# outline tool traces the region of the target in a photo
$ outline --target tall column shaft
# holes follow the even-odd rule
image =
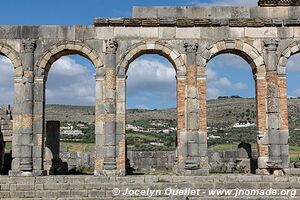
[[[280,135],[279,139],[280,149],[280,155],[282,163],[282,167],[285,168],[289,168],[289,162],[290,164],[289,155],[289,147],[288,143],[289,133],[288,114],[288,103],[286,81],[286,75],[280,75],[278,76],[279,96],[279,107],[280,127]]]
[[[197,83],[199,99],[199,131],[203,132],[207,132],[207,114],[206,91],[206,76],[204,75],[198,75],[197,79]]]
[[[207,139],[207,112],[206,93],[206,75],[198,75],[197,78],[197,82],[199,101],[199,146],[200,166],[203,169],[208,169],[208,165],[209,165],[208,161],[207,148],[208,150]]]
[[[119,175],[125,175],[126,171],[126,157],[127,159],[126,150],[126,137],[125,133],[126,129],[126,92],[125,94],[126,88],[126,75],[118,75],[116,81],[116,148],[117,168]]]
[[[34,111],[33,122],[33,145],[34,143],[33,150],[33,170],[35,175],[39,175],[43,173],[43,167],[44,159],[43,161],[44,149],[44,130],[45,108],[45,79],[44,75],[40,76],[35,75],[34,82],[34,106],[33,113]]]
[[[198,150],[199,148],[199,137],[198,133],[199,127],[199,100],[197,86],[197,76],[196,57],[196,53],[198,48],[198,44],[196,43],[185,43],[186,55],[187,78],[187,114],[186,118],[187,122],[187,145],[188,157],[197,157],[199,152]]]
[[[265,60],[267,71],[266,77],[267,83],[267,128],[266,126],[267,131],[269,144],[268,149],[269,161],[268,159],[267,165],[269,173],[278,173],[282,170],[284,163],[281,156],[288,157],[287,155],[282,155],[283,152],[286,151],[287,144],[288,130],[282,131],[281,128],[281,123],[280,98],[280,83],[283,83],[279,79],[277,69],[277,55],[276,53],[278,45],[278,41],[274,40],[264,40],[265,54]],[[286,85],[282,85],[282,91],[285,86]],[[283,98],[287,95],[283,94]]]
[[[262,169],[266,169],[267,167],[267,163],[269,158],[268,151],[268,144],[269,146],[268,135],[266,129],[266,86],[267,88],[266,81],[266,75],[264,74],[256,74],[255,76],[256,90],[256,98],[257,128],[257,138],[258,158],[258,168]]]
[[[96,92],[95,113],[95,164],[94,174],[97,175],[101,174],[101,172],[104,168],[105,148],[104,149],[105,141],[105,133],[104,129],[106,112],[105,105],[105,70],[106,69],[102,68],[101,69],[97,69],[95,78],[96,80]]]
[[[185,114],[186,108],[186,75],[178,75],[176,76],[177,86],[177,161],[178,163],[182,163],[184,162],[186,157],[187,157],[187,144],[186,123],[186,112]]]
[[[34,53],[36,46],[35,41],[27,40],[23,42],[22,64],[23,62],[24,75],[20,81],[15,81],[15,85],[17,88],[15,99],[15,106],[17,101],[21,104],[17,106],[16,123],[19,130],[16,130],[16,135],[14,136],[13,143],[14,148],[13,155],[13,168],[10,174],[13,175],[27,175],[32,174],[33,168],[33,129],[33,114],[34,92]]]
[[[105,106],[106,114],[104,131],[105,129],[105,144],[106,154],[104,160],[104,170],[117,170],[116,161],[116,105],[116,51],[119,44],[114,40],[108,40],[106,45],[105,66],[105,102]]]
[[[198,49],[198,44],[195,42],[185,42],[184,45],[186,56],[186,63],[187,73],[186,77],[180,76],[177,75],[178,115],[178,144],[177,153],[179,173],[185,175],[208,175],[208,170],[206,166],[207,160],[206,158],[207,148],[206,140],[204,136],[206,136],[206,132],[201,132],[200,130],[199,107],[200,109],[199,100],[199,92],[197,74],[196,58],[196,54]],[[185,121],[183,121],[183,116],[185,117]]]

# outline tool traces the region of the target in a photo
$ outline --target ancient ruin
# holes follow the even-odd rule
[[[251,65],[256,88],[257,124],[258,166],[257,174],[281,174],[289,167],[288,144],[289,137],[286,86],[286,63],[291,56],[300,52],[300,8],[299,1],[267,1],[259,0],[260,7],[133,7],[133,18],[94,18],[94,26],[0,26],[0,53],[10,59],[14,66],[14,91],[12,153],[13,158],[10,176],[45,175],[45,148],[50,144],[44,142],[47,132],[44,119],[45,95],[45,84],[52,64],[62,56],[74,54],[82,55],[92,61],[96,69],[96,103],[95,132],[96,136],[95,175],[126,175],[125,114],[126,74],[129,64],[138,57],[144,54],[158,54],[167,58],[173,65],[176,71],[177,89],[178,134],[175,168],[175,173],[182,175],[208,175],[206,100],[206,84],[205,67],[209,60],[217,55],[225,53],[237,54]],[[6,137],[3,127],[0,128]]]

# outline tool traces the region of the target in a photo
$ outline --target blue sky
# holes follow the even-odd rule
[[[0,25],[43,25],[47,24],[66,25],[92,25],[93,17],[130,17],[132,6],[192,6],[241,5],[252,6],[256,5],[257,0],[216,0],[204,1],[190,0],[186,1],[178,0],[120,0],[116,1],[90,0],[81,1],[77,0],[54,0],[50,1],[32,0],[11,0],[1,4],[5,6],[0,13]],[[144,55],[135,60],[130,66],[128,71],[127,88],[127,108],[168,108],[176,106],[176,86],[175,71],[172,65],[163,57],[156,55]],[[91,62],[84,58],[79,56],[67,56],[60,59],[54,63],[50,71],[47,83],[47,103],[51,103],[81,105],[93,105],[95,100],[95,88],[94,75],[95,71]],[[239,95],[245,97],[254,97],[255,93],[255,88],[250,66],[241,58],[234,55],[224,54],[216,57],[209,62],[207,66],[207,97],[210,99],[225,95]],[[13,86],[12,71],[12,67],[10,61],[0,56],[0,90],[1,94],[0,103],[12,103]],[[291,58],[288,64],[288,78],[287,80],[289,96],[300,96],[300,85],[297,84],[300,73],[300,55]]]
[[[51,25],[55,24],[60,25],[92,25],[94,17],[130,17],[132,8],[134,6],[183,6],[206,5],[256,5],[257,0],[47,0],[8,0],[1,3],[1,6],[6,9],[1,9],[0,16],[0,24],[6,24],[10,25],[14,24],[21,25]]]

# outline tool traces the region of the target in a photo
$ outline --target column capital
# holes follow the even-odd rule
[[[185,74],[178,74],[175,76],[177,80],[186,80],[186,78],[187,78]]]
[[[27,53],[33,53],[35,51],[36,47],[36,41],[34,40],[28,39],[24,41],[23,40],[22,46],[23,44],[24,52]]]
[[[206,80],[207,79],[207,75],[197,75],[197,80]]]
[[[264,46],[265,50],[270,51],[276,51],[278,46],[278,40],[276,39],[267,39],[265,40],[264,41]]]
[[[117,79],[123,79],[125,80],[129,77],[125,74],[126,75],[123,74],[121,75],[117,75]]]
[[[282,79],[286,79],[287,78],[287,74],[278,74],[278,78]]]
[[[184,47],[186,55],[187,54],[192,53],[196,53],[198,50],[198,43],[196,42],[184,42]]]
[[[110,40],[106,40],[106,53],[115,54],[117,50],[118,46],[118,42],[114,39],[108,39]]]
[[[257,80],[264,80],[266,78],[266,74],[264,73],[257,73],[254,75],[254,79]]]

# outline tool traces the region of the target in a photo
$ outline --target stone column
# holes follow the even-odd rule
[[[177,160],[177,165],[178,165],[175,169],[175,173],[181,174],[181,169],[185,168],[184,167],[184,163],[187,156],[187,145],[186,124],[186,112],[185,114],[186,108],[186,75],[184,74],[178,74],[176,75],[177,87],[177,146],[176,154]]]
[[[202,155],[206,157],[207,146],[204,137],[205,133],[200,133],[199,118],[199,99],[197,81],[197,76],[196,55],[198,48],[198,43],[192,42],[185,42],[184,45],[186,56],[187,77],[186,81],[185,94],[185,135],[181,134],[179,140],[182,147],[186,146],[185,148],[186,152],[182,151],[181,153],[185,153],[184,163],[181,164],[183,168],[180,173],[187,175],[204,174],[208,174],[208,170],[203,168],[206,166],[206,159],[202,159]],[[202,140],[200,143],[200,139]]]
[[[278,77],[279,97],[279,107],[280,127],[280,134],[279,138],[280,150],[280,155],[282,163],[282,166],[284,169],[289,168],[290,159],[289,158],[289,147],[288,143],[289,135],[288,114],[288,102],[286,88],[286,75],[284,74],[279,74]]]
[[[106,154],[104,158],[104,169],[106,174],[115,174],[117,169],[116,156],[116,53],[118,45],[117,41],[111,39],[106,41],[105,69],[106,70],[105,81],[105,120],[104,128],[105,134],[105,146]]]
[[[266,86],[267,88],[266,81],[266,75],[264,74],[256,74],[254,77],[255,81],[256,93],[256,99],[257,127],[257,137],[258,159],[258,167],[259,169],[257,173],[267,173],[267,163],[269,158],[268,151],[269,140],[268,139],[268,135],[266,131]]]
[[[105,119],[105,115],[106,111],[105,106],[105,71],[104,67],[96,69],[96,77],[95,75],[96,83],[96,94],[95,115],[95,165],[94,174],[97,175],[101,175],[103,170],[105,151],[104,144],[105,146],[105,133],[104,129]]]
[[[59,166],[60,160],[59,161],[60,147],[60,121],[47,121],[46,126],[46,131],[45,150],[45,161],[44,159],[45,165],[45,169],[47,172],[47,174],[56,174],[56,172]]]
[[[278,77],[277,70],[277,57],[276,52],[278,45],[278,41],[274,40],[264,40],[265,54],[265,60],[267,72],[266,76],[267,84],[267,130],[269,145],[268,151],[269,159],[267,165],[269,173],[278,173],[282,168],[280,137],[280,133],[279,96]]]
[[[34,110],[33,125],[33,144],[34,142],[33,151],[33,171],[34,175],[40,175],[44,173],[44,160],[43,162],[44,156],[44,131],[45,109],[45,75],[39,74],[42,72],[37,72],[35,73],[34,84],[34,107],[33,112]]]
[[[34,82],[34,53],[36,46],[35,41],[31,40],[27,40],[23,42],[23,47],[22,60],[24,72],[22,79],[15,79],[15,100],[14,104],[16,108],[16,125],[14,125],[13,154],[12,171],[10,171],[10,175],[33,175],[33,135],[33,118]]]
[[[198,138],[199,123],[198,118],[199,120],[199,100],[197,88],[197,78],[196,57],[196,53],[198,49],[198,44],[196,43],[186,43],[184,44],[186,55],[187,78],[187,111],[186,109],[187,114],[186,118],[187,122],[187,143],[188,157],[198,157],[198,152],[199,144],[198,146],[199,136]],[[197,163],[198,162],[191,161],[190,165],[193,165]]]
[[[5,143],[2,131],[1,130],[1,125],[0,127],[0,175],[2,171],[4,166],[5,148]]]
[[[207,174],[209,168],[207,150],[208,149],[207,142],[207,112],[206,107],[207,109],[206,88],[206,75],[204,74],[198,74],[197,77],[197,84],[199,99],[199,149],[200,161],[200,165],[202,169],[207,171]]]
[[[199,98],[199,131],[207,133],[207,115],[206,106],[207,108],[206,101],[206,75],[197,75],[197,83]]]
[[[127,76],[125,75],[117,75],[116,84],[116,137],[117,167],[118,175],[125,175],[126,173],[127,156],[126,151],[127,153],[126,146],[126,92],[125,94],[126,88],[126,80]]]

